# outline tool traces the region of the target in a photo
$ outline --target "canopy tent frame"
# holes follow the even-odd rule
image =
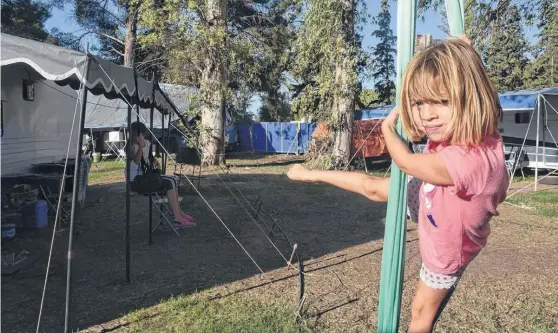
[[[126,145],[126,178],[126,210],[125,233],[125,276],[126,282],[131,283],[131,270],[130,263],[131,259],[130,232],[130,214],[131,206],[130,201],[131,187],[129,175],[130,163],[129,157],[131,147]],[[70,224],[68,251],[66,298],[65,325],[64,333],[69,332],[71,305],[71,267],[73,235],[75,197],[75,193],[72,202],[72,212]],[[133,69],[135,93],[133,96],[126,96],[120,90],[117,96],[122,99],[128,104],[127,130],[128,138],[131,134],[132,112],[133,105],[136,107],[137,121],[140,121],[139,116],[139,107],[140,109],[138,90],[138,79],[135,67]],[[78,138],[76,157],[76,163],[79,165],[82,155],[80,149],[83,137],[87,95],[90,90],[84,86],[81,99],[82,103],[80,118],[80,128]],[[153,199],[149,194],[149,205],[150,209],[149,220],[150,233],[149,234],[149,244],[151,244],[152,208]],[[151,103],[150,108],[150,128],[153,128],[153,115],[155,107],[155,103]],[[155,96],[158,86],[152,81],[151,94],[152,98]],[[92,56],[87,52],[87,68],[92,60]],[[164,114],[159,108],[163,121],[162,133],[164,133]],[[164,100],[174,107],[172,111],[179,114],[170,100]],[[79,177],[79,168],[75,169],[75,177]],[[85,82],[87,79],[87,71],[84,77]],[[100,66],[101,70],[104,67]]]
[[[165,94],[154,80],[150,82],[138,77],[135,69],[116,65],[93,55],[88,52],[84,53],[18,37],[7,34],[2,34],[2,51],[0,63],[0,67],[23,65],[28,66],[46,80],[52,81],[61,86],[69,86],[73,89],[79,91],[79,96],[75,101],[80,104],[79,128],[75,154],[76,166],[81,165],[82,157],[82,148],[88,94],[101,95],[108,99],[114,99],[119,98],[128,104],[128,135],[130,135],[132,106],[135,105],[138,111],[140,107],[150,109],[150,118],[153,119],[153,112],[155,108],[163,115],[168,114],[176,114],[182,121],[183,118],[172,101]],[[72,197],[68,241],[64,327],[64,332],[68,332],[70,328],[72,281],[72,269],[74,230],[76,215],[76,206],[80,183],[74,180]],[[129,172],[126,172],[126,250],[126,281],[130,283],[130,193]],[[74,172],[74,179],[79,179],[81,167],[75,167]],[[130,160],[126,158],[126,167],[128,171]],[[150,213],[148,224],[152,225],[152,217]],[[36,329],[38,330],[40,324],[40,319]],[[150,127],[154,126],[151,120]]]
[[[541,115],[543,107],[546,111],[546,105],[550,103],[546,99],[543,94],[537,94],[537,103],[535,109],[537,119],[536,124],[536,139],[535,152],[536,156],[535,165],[535,170],[534,191],[538,191],[539,173],[540,164],[539,166],[540,145],[541,123]],[[546,164],[546,145],[543,145],[542,160],[542,164],[545,169],[558,169],[558,163]],[[552,137],[552,138],[558,149],[558,144],[555,140],[550,129],[544,123],[542,126],[542,138],[543,142],[546,142],[545,134],[547,130]],[[548,119],[548,116],[543,115],[544,118],[543,121]],[[558,115],[558,112],[555,108],[554,110]],[[523,144],[525,144],[525,138]]]
[[[558,111],[545,96],[558,96],[558,87],[551,87],[542,89],[530,90],[525,90],[501,94],[500,101],[504,112],[513,110],[516,111],[532,111],[529,125],[536,116],[536,122],[535,129],[536,133],[535,144],[535,163],[534,167],[535,173],[535,180],[529,185],[534,185],[534,191],[538,191],[539,175],[539,169],[553,169],[558,170],[558,163],[546,162],[546,151],[547,147],[546,140],[546,132],[548,131],[557,149],[558,149],[558,143],[555,138],[550,127],[547,125],[548,121],[548,105],[558,116]],[[528,127],[519,149],[520,153],[525,147],[530,127]],[[512,173],[513,176],[520,163],[515,163]],[[542,154],[541,151],[541,142],[543,142],[542,147]],[[510,186],[513,179],[510,179]]]

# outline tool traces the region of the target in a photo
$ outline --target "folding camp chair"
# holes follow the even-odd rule
[[[127,141],[122,139],[126,137],[125,130],[117,131],[109,132],[109,140],[104,141],[107,148],[106,152],[103,156],[102,162],[104,162],[108,156],[116,155],[116,162],[125,161],[125,152]]]
[[[170,227],[174,232],[177,236],[180,236],[178,230],[184,228],[179,226],[174,223],[174,219],[171,208],[169,206],[169,201],[164,192],[152,192],[153,198],[153,205],[159,213],[159,218],[153,227],[150,232],[154,232],[160,225],[163,228]],[[183,198],[179,196],[178,199],[179,203],[182,202]]]
[[[118,140],[120,141],[105,141],[105,143],[107,147],[107,153],[103,155],[102,163],[103,162],[107,159],[107,157],[114,155],[116,156],[116,162],[123,161],[125,161],[125,151],[126,141],[122,140]],[[121,145],[125,146],[122,148],[118,147]]]
[[[154,225],[149,231],[150,234],[155,231],[158,227],[162,227],[164,229],[170,228],[177,236],[181,236],[178,231],[179,230],[185,227],[178,225],[174,222],[174,218],[165,190],[148,193],[141,193],[142,196],[152,196],[152,204],[155,209],[159,214],[159,217],[156,221]],[[183,201],[183,197],[179,196],[178,199],[179,203]]]
[[[511,179],[514,175],[514,170],[519,169],[521,173],[524,181],[525,177],[523,167],[523,163],[526,157],[526,153],[525,150],[518,146],[512,146],[509,153],[505,154],[505,166]]]

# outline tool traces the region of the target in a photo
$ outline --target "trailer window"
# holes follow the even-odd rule
[[[31,80],[23,80],[22,83],[22,85],[23,99],[27,101],[33,101],[35,92],[34,91],[34,82]]]
[[[521,124],[525,123],[529,123],[530,119],[530,113],[528,112],[517,112],[519,113],[515,113],[515,123]]]

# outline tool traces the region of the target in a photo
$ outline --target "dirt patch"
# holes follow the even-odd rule
[[[246,199],[263,202],[264,210],[276,219],[293,243],[297,243],[306,268],[306,300],[304,310],[307,325],[316,331],[349,332],[374,332],[376,325],[380,270],[386,205],[370,202],[365,198],[329,186],[290,182],[284,174],[287,165],[298,161],[296,156],[287,157],[272,155],[230,160],[232,175],[205,170],[200,192],[230,230],[263,271],[263,275],[201,198],[186,183],[180,191],[183,198],[182,207],[197,219],[198,227],[184,230],[179,238],[168,230],[159,229],[153,233],[153,244],[148,246],[148,202],[146,197],[136,195],[131,198],[131,283],[125,283],[125,203],[123,175],[106,176],[112,183],[89,186],[86,204],[78,213],[74,251],[71,326],[96,332],[103,330],[127,331],[118,318],[136,309],[149,308],[174,295],[197,293],[211,299],[241,294],[270,302],[279,299],[296,302],[298,294],[298,276],[295,268],[288,268],[283,257],[290,258],[290,244],[281,237],[268,236],[268,228],[272,220],[254,222],[244,209],[251,211]],[[437,326],[438,332],[551,332],[558,329],[558,278],[555,273],[558,262],[558,235],[556,219],[536,216],[524,209],[503,205],[492,224],[492,235],[488,246],[469,267],[458,289]],[[25,249],[30,252],[30,264],[13,276],[2,278],[2,330],[6,332],[35,332],[52,229],[27,234],[3,245],[3,252]],[[67,231],[62,231],[56,238],[41,327],[44,332],[61,331],[63,326],[66,271]],[[410,302],[418,277],[420,258],[415,224],[409,222],[401,324],[401,332],[408,324]]]

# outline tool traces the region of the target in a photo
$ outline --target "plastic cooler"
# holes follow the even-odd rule
[[[48,227],[48,209],[47,202],[43,200],[37,200],[35,201],[26,202],[22,211],[24,228],[29,229],[40,229]]]

